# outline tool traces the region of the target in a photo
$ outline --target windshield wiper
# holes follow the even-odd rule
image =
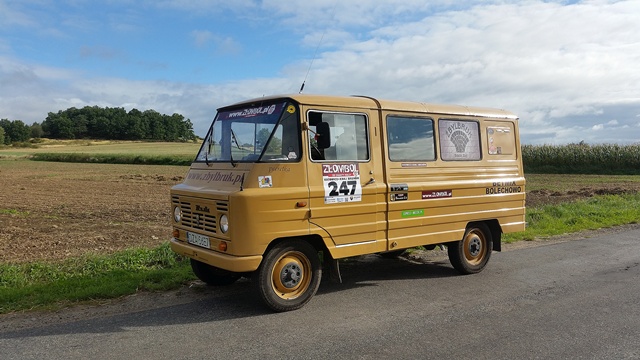
[[[232,136],[232,140],[236,143],[236,147],[240,150],[242,150],[242,149],[239,144],[237,137],[233,129],[230,129],[231,134]],[[237,162],[234,162],[232,154],[232,150],[230,148],[230,161],[233,167],[235,167],[237,166]]]
[[[233,141],[235,142],[238,149],[242,150],[237,139],[237,137],[233,129],[230,129]]]

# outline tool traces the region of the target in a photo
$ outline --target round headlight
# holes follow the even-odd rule
[[[222,214],[220,218],[219,227],[222,232],[226,234],[228,232],[229,228],[229,223],[227,215]]]
[[[180,222],[182,213],[180,208],[178,207],[174,207],[173,215],[174,217],[174,221],[176,222]]]

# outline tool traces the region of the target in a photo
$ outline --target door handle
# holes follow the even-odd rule
[[[372,176],[368,182],[363,185],[364,186],[365,186],[375,183],[375,180]]]

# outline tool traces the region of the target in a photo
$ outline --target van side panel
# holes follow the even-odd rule
[[[455,117],[459,120],[477,122],[480,152],[479,160],[443,161],[442,157],[446,140],[443,136],[455,136],[450,129],[440,129],[437,114],[404,114],[423,117],[429,115],[435,120],[436,148],[438,155],[434,161],[391,161],[388,156],[385,163],[389,186],[388,242],[390,250],[423,245],[444,243],[459,240],[463,237],[466,227],[470,222],[497,220],[503,232],[524,231],[525,193],[525,181],[522,169],[516,121],[512,120],[486,120],[470,117]],[[450,126],[450,121],[444,123]]]

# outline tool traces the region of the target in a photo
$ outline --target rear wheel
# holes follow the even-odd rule
[[[239,274],[235,273],[212,266],[193,259],[190,259],[192,269],[197,278],[209,285],[216,286],[221,286],[233,284],[235,282],[241,277]]]
[[[277,245],[267,252],[253,279],[256,290],[267,306],[273,310],[279,312],[299,309],[312,299],[319,286],[322,272],[317,250],[309,244],[302,241],[288,240]]]
[[[490,258],[492,249],[492,235],[488,227],[483,223],[476,223],[469,226],[465,232],[463,239],[454,243],[447,244],[449,259],[454,268],[463,274],[470,274],[477,273],[483,270]]]

